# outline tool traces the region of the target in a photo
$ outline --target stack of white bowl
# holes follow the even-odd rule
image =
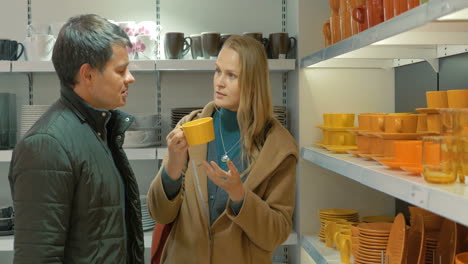
[[[153,229],[156,222],[151,218],[148,212],[147,205],[146,200],[147,202],[147,196],[145,195],[140,195],[141,207],[142,223],[143,231],[148,231]]]
[[[29,130],[38,119],[49,109],[50,105],[23,105],[22,108],[21,120],[20,127],[20,131],[19,138],[21,139]]]

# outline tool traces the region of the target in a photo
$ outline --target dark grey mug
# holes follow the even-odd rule
[[[244,32],[243,35],[246,36],[251,37],[257,40],[264,45],[265,49],[267,48],[268,44],[268,40],[267,38],[263,38],[263,33],[259,32]]]
[[[184,33],[180,32],[169,32],[165,34],[164,46],[165,50],[165,57],[168,59],[180,59],[184,57],[188,52],[190,49],[190,42],[189,44],[190,38],[188,37],[184,38]]]
[[[273,33],[269,34],[268,53],[269,58],[272,59],[279,59],[279,58],[283,59],[287,58],[287,56],[288,52],[295,48],[296,44],[296,39],[293,37],[289,37],[287,32],[279,32],[277,33]]]
[[[195,35],[190,35],[191,43],[191,54],[193,59],[197,59],[198,57],[202,57],[203,59],[202,42],[201,35],[199,34],[193,34]]]
[[[205,59],[209,59],[212,57],[217,57],[219,52],[220,43],[221,37],[220,33],[216,32],[204,32],[201,34],[202,38],[202,45],[203,55]]]
[[[225,42],[228,38],[232,36],[232,34],[224,33],[220,35],[220,41],[219,50],[221,50]]]
[[[0,39],[0,60],[16,61],[20,58],[24,51],[24,47],[23,44],[18,42],[14,40],[2,39]]]

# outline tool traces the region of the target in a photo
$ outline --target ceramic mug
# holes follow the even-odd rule
[[[27,37],[23,43],[25,47],[25,56],[28,61],[50,61],[52,57],[53,48],[55,43],[55,39],[53,35],[45,35],[39,34],[37,35],[32,35],[31,37]]]
[[[199,34],[192,34],[191,36],[190,34],[191,44],[191,51],[192,59],[196,59],[199,57],[203,58],[203,53],[202,46],[201,35]]]
[[[19,59],[23,53],[24,51],[24,45],[14,40],[4,39],[0,39],[0,60],[4,60],[15,61]]]
[[[205,32],[201,33],[203,55],[205,59],[210,59],[215,58],[218,56],[220,49],[221,34],[217,32]]]
[[[427,91],[426,94],[426,103],[428,108],[447,108],[448,106],[448,100],[447,91]]]
[[[197,119],[184,124],[178,128],[183,130],[187,143],[191,146],[193,146],[207,143],[215,139],[213,121],[212,117],[207,117],[205,118]]]
[[[288,52],[294,49],[296,45],[297,40],[293,37],[289,37],[288,33],[286,32],[276,32],[278,33],[273,33],[269,34],[268,46],[268,50],[269,58],[274,59],[286,59],[287,57]]]
[[[353,9],[353,20],[355,20],[358,24],[358,32],[361,32],[366,30],[369,28],[369,24],[368,20],[367,13],[366,5],[361,5]]]
[[[165,55],[167,59],[180,59],[184,57],[188,52],[190,48],[189,37],[184,38],[184,33],[180,32],[167,32],[165,35],[164,45],[165,51]]]
[[[155,39],[150,35],[138,35],[137,37],[136,35],[135,51],[139,60],[154,60],[156,59],[157,51],[157,44]]]

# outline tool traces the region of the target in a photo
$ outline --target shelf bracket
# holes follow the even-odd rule
[[[437,58],[426,58],[425,60],[429,63],[435,72],[438,73],[439,71],[439,59]]]
[[[438,45],[437,48],[437,57],[440,58],[451,56],[468,52],[468,45]]]

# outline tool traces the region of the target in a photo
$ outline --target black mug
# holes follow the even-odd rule
[[[184,33],[180,32],[169,32],[165,34],[164,48],[165,46],[165,55],[167,59],[181,59],[189,52],[191,44],[188,42],[191,40],[189,36],[184,38]]]
[[[0,60],[16,61],[20,58],[24,51],[24,47],[23,44],[18,42],[14,40],[2,39],[0,39]]]
[[[287,58],[287,56],[288,52],[294,49],[296,45],[296,39],[293,37],[289,37],[287,32],[279,32],[277,33],[273,33],[269,34],[268,53],[269,58],[272,59],[283,59]]]

